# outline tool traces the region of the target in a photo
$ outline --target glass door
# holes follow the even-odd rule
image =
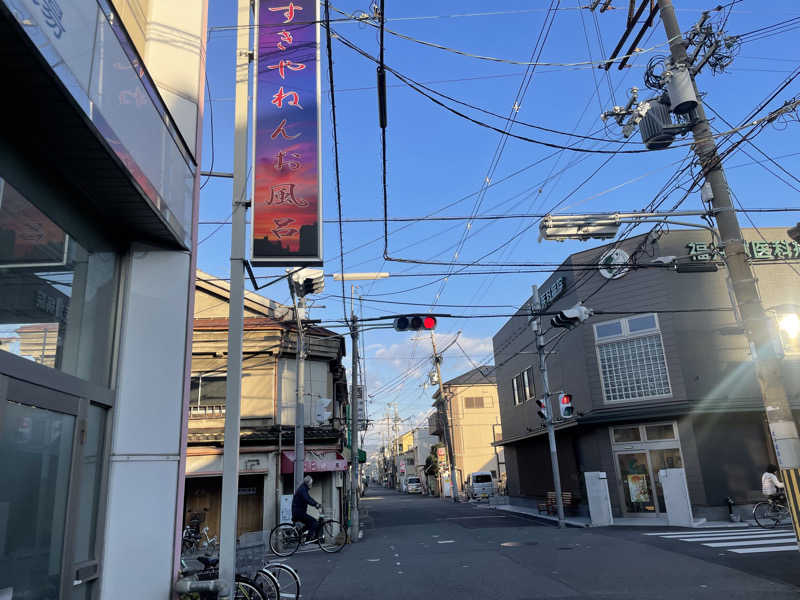
[[[624,502],[623,511],[630,515],[655,515],[658,511],[655,501],[650,464],[647,451],[640,452],[621,452],[616,454],[620,477],[621,493]]]
[[[659,512],[666,512],[666,506],[661,483],[660,484],[659,473],[662,469],[673,468],[683,468],[680,449],[676,448],[669,449],[649,450],[649,456],[651,467],[655,482],[656,497],[658,505]]]

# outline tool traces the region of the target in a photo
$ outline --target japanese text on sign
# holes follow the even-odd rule
[[[259,64],[263,65],[258,74],[256,97],[257,127],[255,149],[255,184],[253,210],[253,262],[288,265],[317,263],[321,261],[319,161],[318,6],[307,1],[260,0],[258,39]]]

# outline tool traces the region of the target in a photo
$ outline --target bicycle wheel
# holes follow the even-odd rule
[[[269,540],[270,548],[274,554],[283,557],[290,556],[296,552],[300,545],[301,541],[300,535],[296,528],[290,523],[281,523],[271,531]]]
[[[265,600],[264,597],[256,586],[251,582],[239,576],[236,577],[234,600]]]
[[[788,513],[784,507],[783,511],[777,510],[773,505],[768,502],[758,502],[753,509],[753,516],[757,524],[761,527],[767,529],[772,529],[781,524],[782,518],[782,514],[785,513],[788,517]]]
[[[347,539],[347,530],[343,528],[339,522],[331,520],[324,523],[318,542],[321,549],[326,552],[333,553],[340,551],[346,543]]]
[[[286,564],[275,562],[269,562],[264,565],[259,573],[266,571],[272,574],[277,580],[281,597],[286,600],[299,600],[300,596],[300,587],[301,585],[299,576],[293,568]]]
[[[281,586],[274,574],[268,570],[262,569],[255,574],[253,581],[254,585],[258,588],[264,600],[280,600],[283,595],[281,592]]]

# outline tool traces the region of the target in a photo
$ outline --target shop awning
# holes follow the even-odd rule
[[[318,472],[345,471],[348,467],[348,463],[340,453],[332,450],[320,451],[306,450],[304,458],[304,472]],[[286,474],[293,473],[296,454],[294,451],[284,451],[281,457],[281,473]]]

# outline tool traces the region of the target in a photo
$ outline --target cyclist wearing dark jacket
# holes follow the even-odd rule
[[[312,540],[317,536],[318,520],[307,514],[307,510],[308,504],[318,509],[322,506],[311,497],[309,491],[313,484],[313,479],[309,476],[305,476],[303,482],[297,489],[294,494],[292,502],[292,522],[302,522],[305,526]]]

